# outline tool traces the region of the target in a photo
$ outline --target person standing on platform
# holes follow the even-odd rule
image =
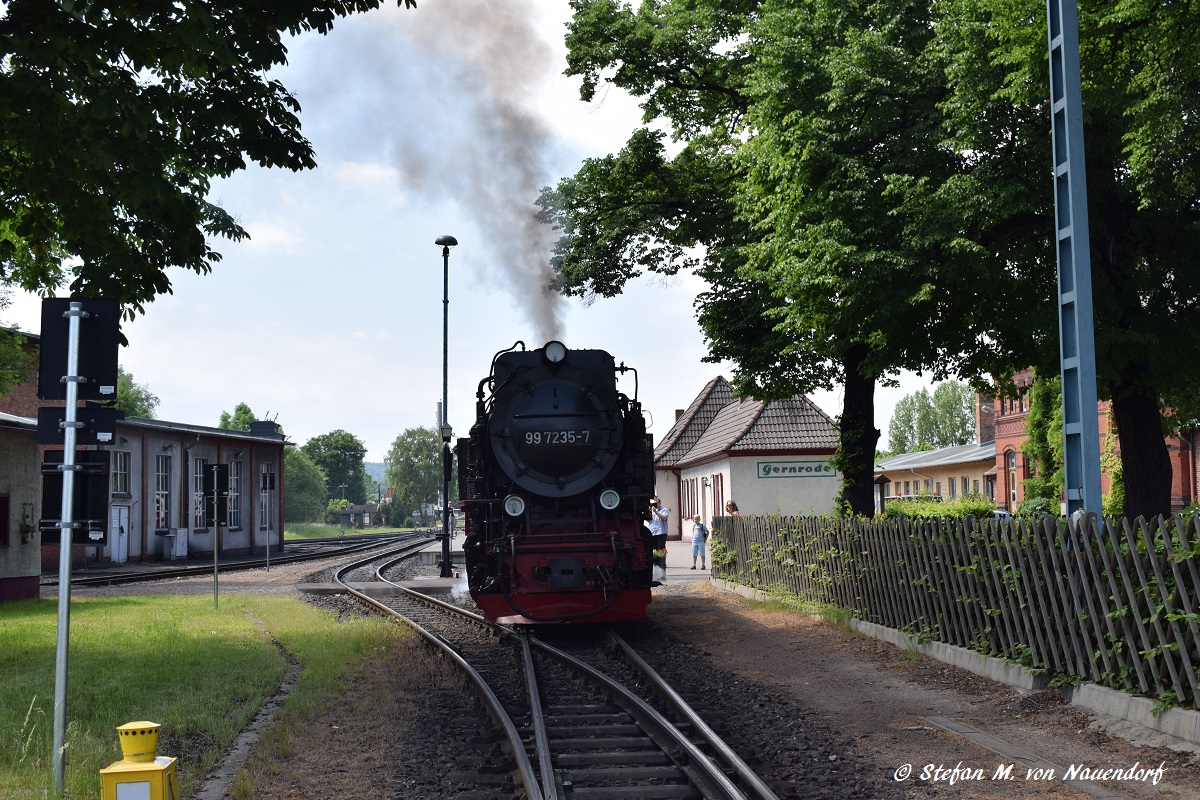
[[[697,556],[700,560],[700,570],[706,570],[705,546],[709,533],[709,529],[702,523],[700,515],[696,515],[693,519],[691,547],[693,562],[691,569],[695,571]]]
[[[654,550],[665,550],[668,532],[667,524],[669,516],[669,509],[660,504],[659,497],[652,498],[650,509],[651,513],[650,524],[650,529]]]

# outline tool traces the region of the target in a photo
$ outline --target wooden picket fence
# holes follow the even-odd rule
[[[1037,521],[861,519],[794,517],[726,517],[715,519],[712,555],[713,576],[759,589],[784,591],[809,602],[837,606],[860,619],[907,632],[924,641],[940,641],[999,657],[1067,682],[1088,681],[1158,699],[1160,707],[1196,707],[1200,638],[1200,519],[1104,520],[1088,517],[1077,524],[1048,516]]]

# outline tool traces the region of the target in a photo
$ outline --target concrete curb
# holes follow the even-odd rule
[[[900,648],[915,651],[981,676],[1028,691],[1037,691],[1049,687],[1047,677],[1033,674],[1023,667],[960,647],[937,642],[920,643],[915,637],[895,629],[855,619],[835,620],[819,615],[808,615],[833,624],[846,624],[857,633],[890,643]],[[1154,701],[1094,684],[1087,683],[1066,691],[1071,704],[1104,716],[1132,723],[1152,731],[1170,736],[1188,743],[1200,745],[1200,711],[1181,709],[1169,709],[1153,716]],[[710,582],[717,588],[761,603],[772,599],[769,593],[713,577]]]

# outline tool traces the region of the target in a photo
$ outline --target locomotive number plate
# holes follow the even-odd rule
[[[590,430],[561,430],[527,431],[525,435],[525,445],[569,445],[588,444],[590,440]]]

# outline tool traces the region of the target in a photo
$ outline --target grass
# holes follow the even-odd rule
[[[342,687],[342,679],[363,655],[391,647],[406,634],[396,626],[367,616],[339,621],[332,614],[292,599],[267,595],[230,595],[215,612],[208,597],[138,597],[73,600],[71,609],[64,790],[66,797],[93,800],[100,796],[99,770],[122,758],[115,727],[131,721],[148,720],[161,724],[158,754],[178,757],[182,794],[194,793],[198,782],[275,689],[287,670],[287,661],[272,636],[301,662],[304,671],[286,707],[302,716],[327,703]],[[49,598],[0,604],[0,722],[0,798],[51,798],[57,601]]]
[[[411,532],[415,530],[423,530],[423,528],[371,527],[364,529],[344,528],[340,526],[316,523],[308,524],[290,524],[285,526],[284,535],[285,540],[303,540],[334,537],[338,536],[344,531],[346,536],[368,535]]]

